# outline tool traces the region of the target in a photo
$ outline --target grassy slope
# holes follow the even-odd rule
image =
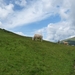
[[[73,69],[75,57],[75,47],[68,46],[60,44],[57,44],[45,41],[42,42],[38,41],[32,41],[31,38],[27,37],[18,36],[18,35],[8,32],[4,30],[1,30],[0,28],[0,75],[75,75],[74,68]]]

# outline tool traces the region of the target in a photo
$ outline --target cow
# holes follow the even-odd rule
[[[64,41],[63,42],[64,45],[68,45],[68,42]]]
[[[32,37],[32,40],[41,40],[42,41],[43,40],[43,36],[40,34],[34,34],[34,37]]]

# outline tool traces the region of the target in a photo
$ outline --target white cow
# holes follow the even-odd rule
[[[33,38],[32,36],[32,40],[38,40],[38,39],[42,41],[43,37],[41,34],[35,34]]]
[[[63,44],[68,45],[68,42],[63,41]]]

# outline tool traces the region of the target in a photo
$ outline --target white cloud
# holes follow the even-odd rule
[[[63,0],[62,6],[60,8],[58,13],[60,14],[62,20],[65,20],[69,18],[70,8],[71,4],[70,6],[70,1],[68,0]]]
[[[68,38],[72,36],[75,36],[75,29],[71,28],[70,26],[70,22],[68,22],[62,21],[64,22],[54,23],[56,24],[51,23],[46,27],[41,29],[36,32],[38,32],[42,30],[42,34],[43,34],[45,40],[48,40],[54,42],[60,40],[62,40]]]
[[[45,31],[45,28],[43,28],[38,30],[34,32],[32,33],[34,34],[39,34],[44,35]]]
[[[16,4],[22,7],[25,7],[27,3],[26,0],[16,0],[15,3]]]
[[[10,15],[13,11],[13,9],[14,5],[12,4],[7,5],[3,4],[5,5],[0,6],[0,19],[2,19],[2,20],[6,18],[8,15],[9,17],[9,13]]]
[[[28,24],[34,22],[39,21],[48,17],[52,15],[55,15],[57,12],[58,11],[56,6],[58,6],[56,5],[61,1],[59,0],[59,2],[57,4],[53,2],[53,0],[36,0],[38,1],[33,1],[32,4],[27,5],[27,7],[26,7],[20,11],[14,11],[14,13],[8,16],[8,17],[5,23],[3,24],[6,25],[7,28],[13,28],[19,26]],[[57,0],[55,0],[55,1],[56,1]]]
[[[75,36],[75,35],[71,36],[68,38],[74,38]]]
[[[2,28],[2,23],[0,21],[0,28]]]
[[[75,26],[75,0],[72,0],[70,1],[71,5],[71,9],[70,7],[71,10],[70,17],[69,17],[72,23],[72,26]]]
[[[58,11],[56,11],[60,16],[61,17],[61,21],[57,23],[52,23],[48,24],[48,26],[44,28],[38,30],[38,31],[43,30],[42,35],[43,33],[45,37],[44,39],[49,40],[55,42],[56,41],[65,39],[71,37],[75,36],[75,12],[74,8],[75,6],[74,2],[75,2],[74,0],[70,1],[71,0],[62,0],[62,1],[61,5],[57,5],[60,7],[58,7]],[[44,34],[44,33],[45,33],[46,34]]]
[[[26,35],[22,32],[13,32],[15,33],[22,36],[24,36]]]
[[[48,40],[55,41],[61,40],[67,38],[72,35],[74,35],[75,34],[74,31],[75,30],[70,29],[69,23],[67,22],[61,22],[59,23],[48,25],[47,29],[47,33],[48,37],[47,36]],[[73,33],[74,33],[74,34],[73,34]]]
[[[0,26],[2,24],[0,21]]]

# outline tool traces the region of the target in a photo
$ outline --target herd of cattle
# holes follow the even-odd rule
[[[43,36],[40,34],[34,34],[34,37],[33,35],[32,40],[38,40],[42,41],[43,40]],[[69,43],[65,41],[61,42],[65,45],[69,45]],[[60,43],[59,41],[58,43]]]

